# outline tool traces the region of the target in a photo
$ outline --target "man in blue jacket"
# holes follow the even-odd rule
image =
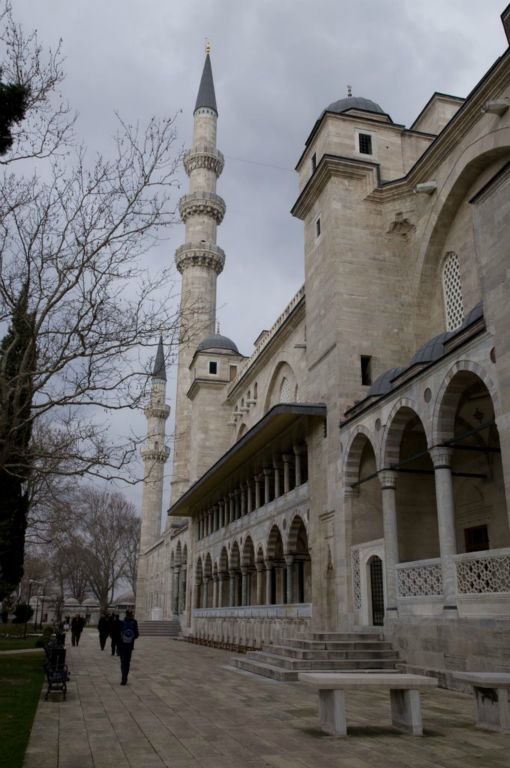
[[[120,633],[120,641],[119,645],[121,669],[122,680],[120,685],[126,685],[130,667],[131,656],[134,646],[135,641],[139,636],[138,625],[136,620],[134,619],[132,611],[126,610],[125,619],[121,622]]]

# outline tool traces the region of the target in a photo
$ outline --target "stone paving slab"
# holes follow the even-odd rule
[[[473,728],[473,703],[469,696],[438,689],[422,692],[423,738],[399,734],[391,725],[389,696],[383,691],[352,691],[347,700],[348,739],[336,739],[323,733],[319,726],[317,693],[301,683],[282,683],[238,671],[230,666],[230,653],[180,642],[164,637],[141,637],[136,643],[127,687],[120,686],[120,662],[107,648],[101,653],[96,632],[85,631],[78,647],[68,647],[67,660],[72,674],[66,703],[56,694],[47,702],[40,700],[23,768],[375,768],[510,768],[510,736]]]

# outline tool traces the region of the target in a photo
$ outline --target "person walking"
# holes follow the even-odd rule
[[[100,647],[103,652],[105,647],[106,641],[109,635],[109,619],[107,614],[103,613],[100,618],[98,623],[98,627]]]
[[[131,657],[135,641],[139,636],[138,626],[137,622],[134,618],[132,610],[126,610],[125,619],[121,622],[120,633],[120,641],[119,648],[120,652],[121,674],[121,685],[126,685],[129,673]]]
[[[73,617],[71,624],[71,632],[72,646],[78,646],[80,640],[81,634],[85,625],[85,619],[79,614]]]
[[[111,641],[111,655],[120,655],[119,645],[120,643],[121,626],[122,622],[121,622],[118,614],[112,614],[109,625],[109,629]]]

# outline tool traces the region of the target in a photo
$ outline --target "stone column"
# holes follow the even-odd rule
[[[234,494],[235,493],[231,492],[228,494],[229,500],[229,522],[231,523],[233,522],[235,518],[234,509]]]
[[[241,601],[243,606],[247,606],[249,604],[248,593],[248,585],[249,581],[248,576],[248,569],[244,565],[241,569],[241,580],[242,578],[241,593],[242,596]]]
[[[175,613],[179,615],[180,601],[180,574],[181,566],[179,565],[174,566],[176,588],[174,597]]]
[[[262,476],[260,474],[255,476],[255,509],[256,509],[260,508],[261,504],[261,480]]]
[[[223,607],[223,601],[224,585],[225,575],[222,571],[218,575],[218,586],[217,603],[217,607]]]
[[[285,555],[286,571],[287,578],[286,579],[286,601],[288,605],[294,602],[294,559],[293,555],[289,554]]]
[[[219,528],[223,528],[225,526],[224,513],[224,504],[223,500],[219,500],[218,503],[218,512],[219,524]]]
[[[193,607],[197,608],[201,608],[201,603],[200,605],[201,600],[199,600],[200,590],[200,589],[202,582],[198,580],[197,579],[194,586]]]
[[[270,480],[271,470],[268,466],[263,469],[264,481],[264,501],[266,505],[270,500]]]
[[[295,487],[301,486],[301,458],[302,448],[298,445],[294,445],[293,448],[295,456]]]
[[[437,446],[429,450],[434,466],[439,539],[445,609],[449,610],[456,609],[456,590],[455,567],[453,557],[457,552],[455,528],[455,513],[451,466],[452,448]]]
[[[290,464],[291,458],[290,454],[282,454],[283,466],[283,493],[286,494],[290,491]]]
[[[246,482],[247,498],[247,514],[251,513],[253,509],[253,505],[252,492],[251,482],[249,480]]]
[[[263,605],[265,598],[264,571],[265,571],[263,562],[255,562],[256,574],[256,605]]]
[[[213,506],[213,530],[214,532],[218,530],[219,526],[218,521],[218,505],[216,504],[214,505]]]
[[[275,457],[273,460],[274,478],[274,498],[278,498],[281,494],[280,485],[280,470],[279,465]]]
[[[272,601],[271,600],[271,596],[272,588],[271,590],[272,583],[272,579],[271,575],[273,564],[271,561],[266,561],[266,605],[270,605]]]
[[[229,572],[229,603],[230,607],[235,607],[235,601],[236,576],[235,571],[231,570]]]
[[[243,517],[247,514],[246,493],[246,486],[244,482],[241,487],[241,517]]]
[[[217,607],[218,591],[218,579],[217,575],[213,575],[212,579],[213,581],[213,592],[212,607],[215,608]]]
[[[391,470],[381,470],[378,475],[381,487],[383,515],[384,546],[385,550],[386,604],[387,611],[397,611],[397,604],[396,566],[399,561],[398,544],[398,536],[396,502],[396,487],[398,472]]]

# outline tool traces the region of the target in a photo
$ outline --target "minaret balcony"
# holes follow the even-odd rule
[[[164,463],[167,461],[170,454],[170,450],[166,445],[161,448],[157,447],[147,446],[142,448],[140,452],[142,457],[143,461],[151,461],[160,463]]]
[[[170,406],[166,404],[149,404],[145,406],[144,411],[146,418],[152,417],[164,419],[166,420],[170,413]]]
[[[226,209],[226,205],[222,198],[214,193],[200,191],[185,195],[179,200],[179,209],[183,223],[191,216],[197,215],[208,216],[214,219],[218,225],[222,222]]]
[[[204,145],[196,145],[184,154],[183,162],[185,170],[188,176],[194,171],[198,169],[205,169],[214,172],[218,178],[222,172],[224,165],[224,156],[219,150],[212,146],[203,144]]]
[[[196,266],[212,268],[219,275],[223,269],[225,260],[225,253],[220,247],[212,243],[205,241],[199,242],[192,242],[179,246],[176,250],[175,260],[178,271],[182,274],[186,268]]]

